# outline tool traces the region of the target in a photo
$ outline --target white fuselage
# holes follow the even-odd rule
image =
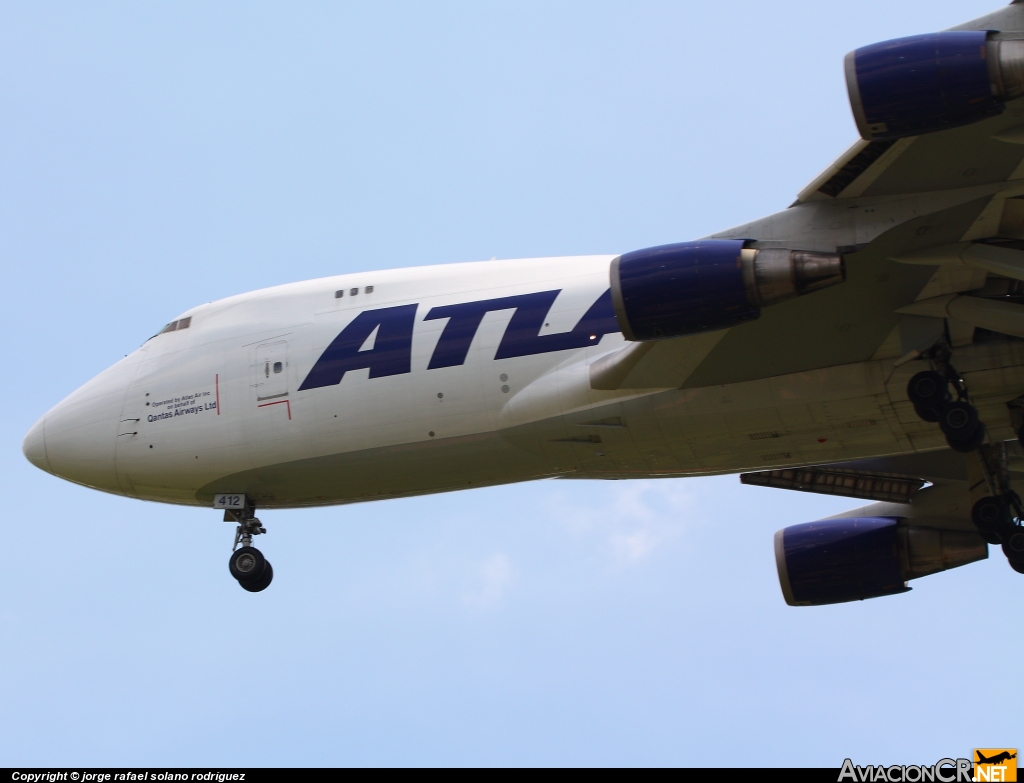
[[[160,334],[56,405],[27,435],[24,450],[33,463],[59,476],[106,491],[157,501],[207,505],[215,492],[247,493],[261,508],[352,502],[555,476],[612,478],[701,474],[814,463],[940,448],[941,434],[916,419],[902,391],[917,362],[894,370],[892,358],[722,386],[677,390],[681,383],[601,390],[592,389],[589,370],[594,361],[623,349],[624,337],[608,324],[609,255],[485,262],[362,273],[279,286],[199,306],[180,316],[189,326]],[[1024,383],[1024,358],[1015,344],[964,348],[961,371],[973,373],[979,406]],[[694,366],[718,338],[699,337],[693,343]],[[687,343],[680,343],[676,364],[687,364]]]

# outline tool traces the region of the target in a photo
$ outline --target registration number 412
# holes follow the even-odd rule
[[[214,494],[214,507],[218,509],[231,510],[243,510],[245,507],[245,494]]]

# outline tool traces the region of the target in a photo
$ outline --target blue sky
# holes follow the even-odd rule
[[[919,763],[1022,742],[1016,698],[996,699],[1020,641],[1019,580],[1001,557],[915,582],[911,594],[814,610],[786,608],[777,585],[771,542],[774,530],[857,506],[856,501],[745,487],[734,477],[648,482],[549,481],[368,505],[260,514],[270,533],[260,544],[276,567],[273,588],[255,597],[240,590],[226,572],[233,529],[211,511],[147,504],[88,491],[32,469],[19,450],[23,434],[46,409],[192,305],[268,285],[358,270],[524,256],[617,252],[700,236],[777,211],[855,139],[842,76],[842,56],[858,45],[953,26],[997,7],[972,0],[827,3],[779,3],[251,4],[0,3],[0,260],[5,288],[2,318],[7,403],[0,424],[0,480],[7,507],[0,523],[0,765],[718,764],[838,766],[847,755],[859,763]]]

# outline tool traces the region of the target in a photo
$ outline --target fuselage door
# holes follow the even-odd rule
[[[281,341],[258,346],[256,351],[255,382],[258,402],[287,397],[289,392],[288,374],[287,342]]]

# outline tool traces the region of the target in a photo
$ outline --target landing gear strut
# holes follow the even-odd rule
[[[971,513],[972,521],[980,534],[989,544],[1000,545],[1012,568],[1019,573],[1024,573],[1024,508],[1020,497],[1010,487],[1005,443],[995,446],[985,444],[986,430],[970,400],[968,391],[962,377],[950,363],[950,348],[940,343],[924,355],[930,362],[932,369],[918,373],[909,380],[907,393],[919,417],[928,422],[938,423],[951,449],[970,455],[971,491],[974,498],[979,493],[989,493],[975,501]],[[1024,425],[1018,431],[1020,441],[1024,446]],[[950,391],[951,387],[956,396],[955,401]]]
[[[229,562],[230,573],[247,592],[259,592],[267,588],[273,579],[273,569],[270,563],[259,550],[252,546],[252,536],[267,533],[259,520],[254,515],[254,509],[246,505],[245,509],[226,512],[226,517],[238,522],[234,544]]]

